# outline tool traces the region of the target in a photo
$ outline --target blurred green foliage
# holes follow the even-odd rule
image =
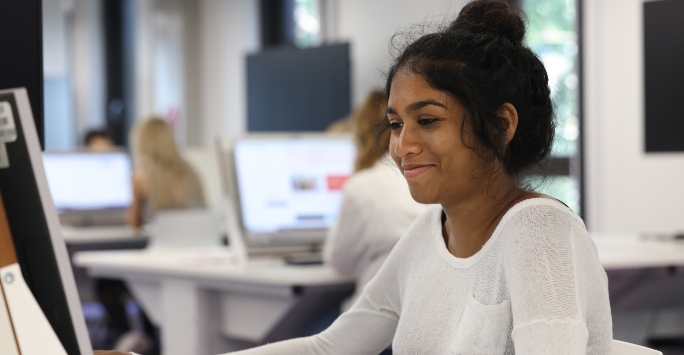
[[[570,157],[576,154],[579,143],[579,123],[578,119],[579,111],[579,80],[577,70],[578,55],[577,34],[577,17],[575,0],[523,0],[523,10],[526,16],[528,28],[526,40],[531,49],[542,59],[549,75],[549,84],[551,88],[556,111],[556,117],[558,125],[553,152],[554,156]]]

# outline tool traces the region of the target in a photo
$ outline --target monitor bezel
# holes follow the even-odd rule
[[[61,231],[58,216],[49,189],[43,165],[41,148],[26,89],[21,89],[0,90],[0,99],[9,101],[13,108],[15,124],[17,131],[17,140],[6,144],[9,158],[9,170],[23,165],[24,169],[18,176],[4,176],[3,181],[12,186],[11,193],[3,192],[2,198],[5,203],[7,216],[23,276],[42,309],[46,307],[53,312],[64,312],[57,316],[57,324],[51,323],[57,334],[69,354],[92,354],[92,347],[85,323],[71,265]],[[39,247],[49,247],[48,254],[54,258],[40,259],[41,271],[32,268],[38,267],[37,259],[29,260],[29,254],[36,256],[41,252],[27,250],[28,246]],[[37,284],[31,278],[37,274],[53,277],[59,280],[59,287]],[[43,216],[33,214],[28,221],[22,213],[29,209],[35,211],[39,209]],[[17,219],[23,219],[21,226],[32,226],[31,231],[17,230]],[[21,211],[11,211],[13,204],[8,203],[8,199],[23,205]],[[27,155],[29,160],[28,165],[13,158]],[[36,295],[38,285],[44,294]],[[22,185],[28,188],[20,191],[18,185]],[[33,181],[28,181],[27,176],[32,176]],[[37,232],[41,232],[41,236],[33,235]],[[33,202],[31,196],[38,196]],[[16,184],[18,178],[22,183]],[[48,320],[53,319],[46,314]]]
[[[248,230],[245,225],[242,210],[242,203],[239,188],[235,157],[235,146],[238,142],[247,141],[257,141],[278,140],[282,141],[295,140],[344,140],[355,146],[352,134],[336,133],[284,132],[264,133],[260,132],[234,137],[223,137],[218,140],[220,167],[222,172],[223,188],[228,203],[232,204],[230,209],[233,215],[228,217],[228,223],[235,223],[241,235],[247,246],[252,247],[304,246],[316,248],[324,243],[328,229],[305,229],[293,231],[284,231],[261,233]]]

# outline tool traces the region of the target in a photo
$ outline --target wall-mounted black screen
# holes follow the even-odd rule
[[[43,72],[42,49],[42,11],[41,0],[1,1],[0,20],[0,57],[0,90],[19,87],[25,87],[28,92],[35,122],[41,144],[44,149],[43,100]]]
[[[247,57],[247,74],[248,128],[249,132],[302,131],[323,131],[331,123],[348,115],[350,111],[350,61],[348,44],[339,44],[303,49],[289,47],[268,49]]]
[[[647,152],[684,152],[684,111],[680,108],[684,97],[684,0],[664,0],[644,2],[644,47],[645,77],[645,148]]]

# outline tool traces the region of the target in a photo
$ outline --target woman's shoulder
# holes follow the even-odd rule
[[[499,225],[500,233],[503,237],[504,243],[510,248],[537,253],[539,248],[545,248],[552,246],[570,245],[574,239],[587,239],[588,235],[583,220],[568,207],[558,200],[545,197],[536,197],[519,202],[506,212]]]
[[[545,195],[535,194],[534,197],[521,200],[511,207],[505,214],[500,223],[502,225],[515,221],[527,220],[538,221],[547,221],[543,224],[553,223],[554,221],[569,220],[579,223],[584,227],[584,222],[578,215],[562,202],[554,198]]]

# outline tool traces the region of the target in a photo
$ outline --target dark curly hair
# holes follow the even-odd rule
[[[518,10],[504,1],[490,0],[475,0],[466,5],[455,20],[446,28],[435,33],[426,34],[406,46],[395,59],[388,73],[385,90],[389,97],[392,79],[399,70],[409,70],[422,76],[435,89],[449,93],[458,98],[466,113],[460,139],[464,139],[465,126],[469,125],[485,152],[492,153],[482,155],[491,166],[498,160],[505,171],[515,178],[523,171],[542,161],[550,153],[555,131],[555,123],[547,73],[540,59],[524,44],[525,25]],[[510,103],[516,108],[518,115],[517,129],[510,142],[506,145],[506,123],[497,113],[504,103]],[[380,130],[378,138],[387,133],[388,125]]]

